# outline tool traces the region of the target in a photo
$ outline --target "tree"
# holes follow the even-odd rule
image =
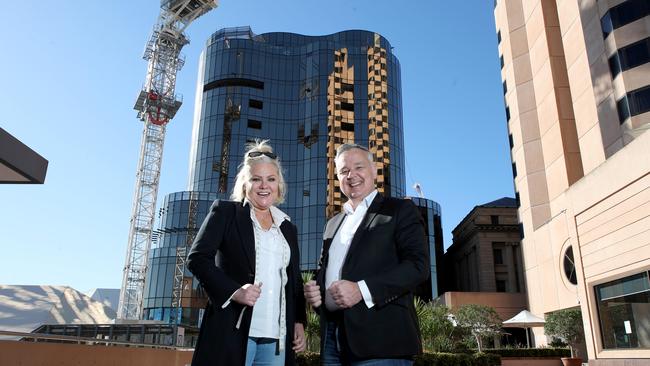
[[[427,303],[416,297],[414,302],[419,322],[420,330],[422,337],[423,349],[434,352],[450,352],[454,350],[456,334],[454,325],[451,320],[449,310],[446,306],[434,304],[430,302]]]
[[[570,308],[553,312],[547,315],[545,319],[544,331],[547,336],[556,337],[565,341],[570,347],[572,358],[578,357],[577,347],[584,339],[584,332],[581,311],[579,308]]]
[[[483,338],[498,336],[501,332],[502,321],[494,308],[488,306],[472,304],[467,304],[459,307],[455,313],[455,318],[458,325],[459,326],[467,329],[476,342],[478,347],[478,351],[482,353]]]

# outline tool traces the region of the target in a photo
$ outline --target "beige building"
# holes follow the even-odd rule
[[[581,306],[586,337],[589,365],[648,365],[650,353],[650,134],[646,133],[650,124],[650,0],[497,0],[494,10],[511,149],[515,187],[520,203],[518,211],[524,234],[522,245],[524,269],[530,312],[540,315],[560,309]],[[542,328],[536,330],[537,342],[545,339]]]

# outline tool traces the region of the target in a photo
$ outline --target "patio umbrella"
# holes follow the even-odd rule
[[[532,327],[539,327],[544,326],[545,320],[542,318],[536,316],[527,310],[523,310],[512,318],[507,320],[503,322],[503,327],[507,327],[522,328],[526,329],[527,346],[530,348],[530,343],[529,338],[528,329]]]

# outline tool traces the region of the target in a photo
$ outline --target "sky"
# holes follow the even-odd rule
[[[121,287],[142,129],[132,105],[145,80],[147,62],[140,57],[160,11],[158,0],[68,1],[25,0],[5,3],[0,14],[1,53],[0,62],[0,126],[50,161],[44,185],[0,185],[0,284],[23,285],[68,285],[81,291]],[[176,91],[184,96],[184,104],[167,127],[158,202],[167,194],[187,189],[194,98],[199,56],[209,36],[220,28],[249,25],[256,34],[280,31],[311,35],[324,35],[357,28],[379,33],[388,39],[401,64],[407,194],[416,195],[412,184],[419,182],[426,197],[441,204],[445,247],[451,245],[453,228],[476,206],[507,196],[514,197],[492,1],[478,0],[459,1],[315,0],[221,0],[218,8],[192,23],[185,32],[192,42],[183,49],[186,65],[178,73]]]

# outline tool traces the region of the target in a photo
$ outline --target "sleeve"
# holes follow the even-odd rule
[[[396,225],[393,239],[397,249],[399,263],[395,267],[377,273],[364,279],[375,305],[382,306],[413,290],[419,284],[427,279],[429,275],[429,257],[427,251],[427,244],[421,216],[413,202],[409,200],[401,200],[395,210]]]
[[[362,295],[364,301],[366,305],[369,309],[373,307],[375,305],[373,299],[372,301],[372,296],[368,287],[364,280],[362,280],[357,282],[357,284]]]
[[[210,212],[203,222],[191,247],[187,262],[188,268],[196,277],[200,282],[207,294],[211,302],[217,306],[226,303],[241,285],[233,280],[218,267],[215,265],[215,258],[218,250],[223,243],[227,229],[235,215],[234,210],[234,205],[232,210],[227,210],[229,202],[216,200],[212,205]]]

